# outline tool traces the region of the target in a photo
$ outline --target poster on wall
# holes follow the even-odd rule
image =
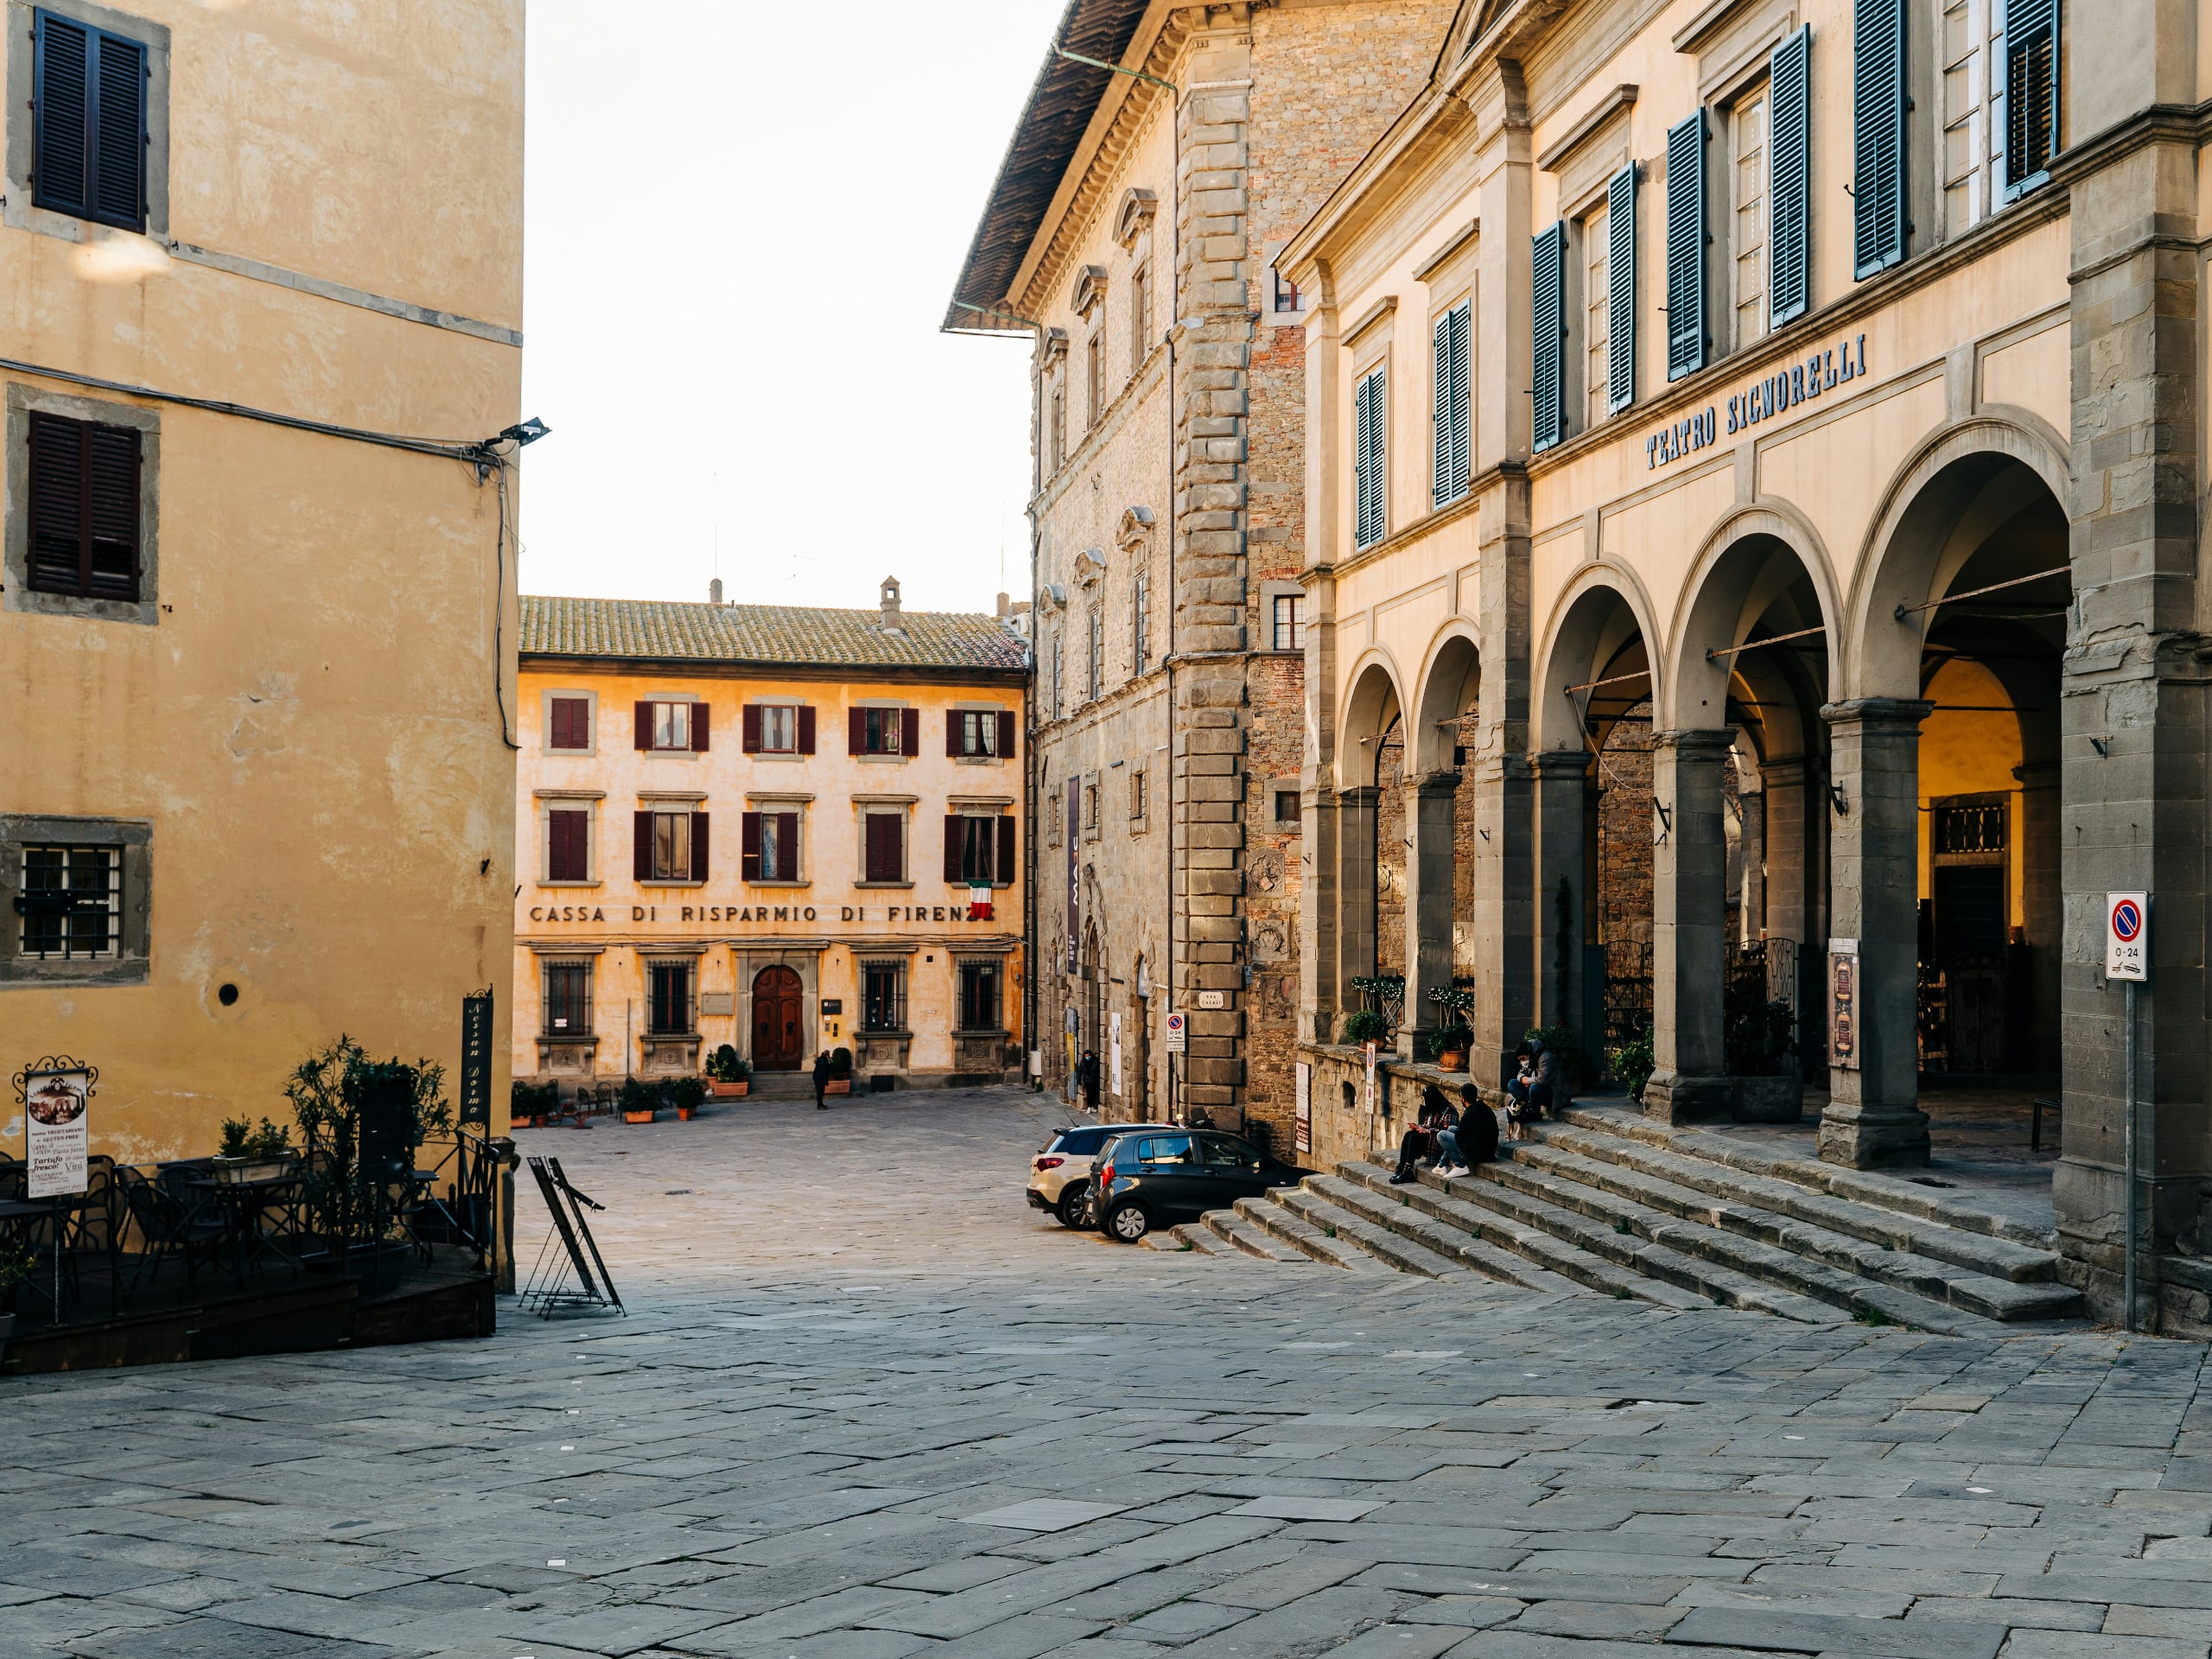
[[[86,1191],[88,1169],[88,1103],[92,1075],[88,1067],[28,1071],[23,1078],[28,1145],[28,1198],[34,1198],[72,1195]]]
[[[1373,1117],[1376,1110],[1376,1084],[1377,1045],[1372,1040],[1363,1045],[1364,1060],[1364,1087],[1363,1103],[1366,1114]]]
[[[1859,976],[1859,952],[1856,940],[1831,939],[1829,955],[1829,1008],[1830,1064],[1842,1069],[1859,1069],[1859,1031],[1857,1015],[1857,983]]]
[[[1122,1014],[1116,1011],[1109,1017],[1109,1065],[1111,1090],[1117,1096],[1124,1094],[1122,1063]]]
[[[1294,1148],[1299,1154],[1308,1154],[1311,1150],[1311,1068],[1308,1063],[1298,1062],[1295,1066],[1295,1116]]]

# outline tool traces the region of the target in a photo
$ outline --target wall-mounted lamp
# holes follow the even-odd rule
[[[1655,838],[1655,845],[1663,843],[1671,831],[1671,812],[1669,808],[1655,795],[1651,799],[1655,814],[1659,819],[1661,826],[1660,833]]]
[[[2109,741],[2108,736],[2092,736],[2088,740],[2091,746],[2101,758],[2110,758],[2110,752],[2107,747]]]
[[[1849,813],[1849,802],[1844,788],[1840,784],[1832,781],[1827,787],[1832,805],[1838,817],[1847,817]]]

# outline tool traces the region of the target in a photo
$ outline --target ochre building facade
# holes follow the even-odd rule
[[[1428,74],[1452,8],[1414,1],[1148,7],[1134,0],[1074,0],[1065,12],[992,191],[944,322],[948,329],[1025,334],[1033,344],[1033,600],[1038,680],[1030,771],[1039,819],[1035,1014],[1048,1084],[1066,1090],[1081,1054],[1096,1052],[1108,1115],[1154,1120],[1202,1111],[1224,1125],[1263,1125],[1288,1146],[1305,846],[1299,805],[1305,690],[1304,299],[1274,271],[1271,255],[1313,211]],[[1187,1021],[1187,1049],[1168,1052],[1168,1014]]]
[[[524,596],[520,643],[523,751],[517,791],[513,1067],[518,1076],[571,1086],[696,1073],[727,1043],[760,1072],[802,1071],[823,1051],[850,1049],[860,1088],[1015,1080],[1021,1068],[1025,646],[996,617],[902,612],[896,580],[886,580],[875,611]]]
[[[451,1096],[461,1075],[462,999],[506,976],[512,882],[513,542],[520,365],[524,12],[520,0],[436,0],[384,11],[303,3],[276,17],[181,0],[0,7],[8,112],[0,125],[0,652],[10,712],[0,732],[0,1078],[58,1054],[97,1066],[89,1147],[126,1164],[213,1154],[226,1117],[290,1119],[281,1086],[308,1052],[346,1033],[378,1056],[442,1065]],[[0,1090],[0,1151],[24,1152],[21,1102]],[[505,1127],[505,1037],[491,1055],[490,1128]]]
[[[1427,992],[1454,980],[1474,991],[1472,1074],[1493,1096],[1525,1031],[1560,1027],[1595,1053],[1650,1033],[1646,1111],[1680,1122],[1744,1109],[1741,1009],[1782,1001],[1796,1021],[1789,1064],[1818,1105],[1820,1155],[1847,1165],[1911,1166],[1929,1156],[1923,1078],[2005,1076],[2063,1099],[2063,1147],[2051,1187],[2066,1271],[2107,1313],[2118,1306],[2126,1191],[2126,1001],[2104,971],[2107,892],[2151,891],[2153,965],[2137,1025],[2145,1307],[2172,1330],[2207,1326],[2205,998],[2202,171],[2212,79],[2204,8],[1949,0],[1586,0],[1567,5],[1487,0],[1465,8],[1427,84],[1278,260],[1307,301],[1307,765],[1301,1019],[1321,1157],[1383,1141],[1339,1030],[1360,977],[1404,976],[1401,1049],[1414,1060],[1438,1014]]]

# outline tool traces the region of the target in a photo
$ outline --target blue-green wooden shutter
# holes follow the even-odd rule
[[[1637,168],[1632,161],[1614,175],[1609,188],[1608,223],[1608,411],[1615,413],[1631,404],[1635,397],[1637,255],[1636,215]]]
[[[1907,232],[1906,173],[1905,0],[1856,0],[1854,21],[1854,276],[1861,280],[1902,261]]]
[[[2004,16],[2005,41],[2004,197],[2008,200],[2045,180],[2050,159],[2060,149],[2056,39],[2059,22],[2057,0],[2005,0]]]
[[[1777,45],[1771,55],[1770,68],[1770,325],[1777,327],[1803,314],[1809,308],[1809,25],[1804,25]]]
[[[1471,421],[1471,303],[1462,303],[1440,315],[1433,332],[1434,374],[1433,399],[1434,423],[1432,505],[1442,506],[1465,495],[1469,483]]]
[[[1367,547],[1382,538],[1384,524],[1385,406],[1385,374],[1379,367],[1357,383],[1355,396],[1356,450],[1356,545]]]
[[[1706,274],[1707,242],[1706,162],[1707,120],[1702,107],[1668,131],[1667,224],[1669,377],[1671,381],[1700,370],[1707,363]]]
[[[1560,220],[1532,239],[1532,326],[1533,448],[1540,452],[1560,442],[1565,435],[1564,381],[1566,325],[1565,307],[1566,224]]]

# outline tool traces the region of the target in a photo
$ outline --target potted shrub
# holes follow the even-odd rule
[[[699,1077],[686,1076],[671,1080],[666,1090],[667,1098],[676,1109],[680,1121],[690,1121],[697,1111],[707,1093],[707,1084]]]
[[[257,1126],[242,1117],[225,1120],[221,1128],[220,1152],[213,1165],[217,1179],[236,1183],[273,1179],[290,1173],[294,1154],[287,1130],[277,1127],[264,1116]]]
[[[833,1050],[830,1057],[829,1075],[825,1086],[825,1095],[849,1095],[852,1088],[853,1057],[850,1050],[841,1046]]]
[[[1608,1065],[1612,1076],[1624,1087],[1630,1099],[1640,1103],[1643,1089],[1656,1069],[1654,1039],[1650,1030],[1647,1029],[1630,1040],[1614,1048],[1610,1052]]]
[[[709,1094],[717,1098],[745,1098],[749,1091],[750,1062],[737,1052],[733,1045],[722,1044],[709,1057],[706,1067]]]
[[[511,1120],[514,1127],[536,1127],[543,1124],[559,1109],[558,1083],[534,1084],[517,1079],[511,1086]]]
[[[633,1124],[651,1123],[654,1121],[658,1109],[664,1102],[660,1087],[633,1077],[625,1082],[620,1095],[619,1103],[626,1122]]]
[[[1795,1052],[1796,1014],[1787,1001],[1764,1000],[1762,988],[1730,990],[1724,1001],[1724,1051],[1730,1075],[1735,1081],[1734,1119],[1740,1122],[1790,1123],[1801,1119],[1802,1106],[1802,1082]]]
[[[1472,1034],[1465,1016],[1475,1001],[1473,991],[1455,984],[1433,987],[1428,993],[1430,1001],[1439,1007],[1444,1021],[1433,1038],[1439,1066],[1448,1072],[1465,1070]]]
[[[1381,1014],[1370,1009],[1361,1009],[1344,1015],[1340,1030],[1340,1041],[1348,1046],[1358,1046],[1370,1041],[1380,1044],[1389,1041],[1389,1025]]]

